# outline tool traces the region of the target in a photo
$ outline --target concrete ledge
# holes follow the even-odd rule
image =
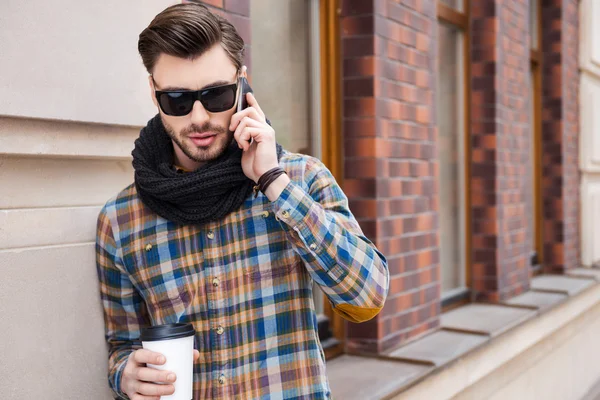
[[[581,317],[592,308],[600,305],[600,285],[596,284],[579,294],[570,298],[560,305],[539,315],[491,340],[485,345],[450,364],[445,368],[436,370],[410,388],[394,397],[387,397],[399,400],[414,399],[434,399],[439,400],[450,399],[471,387],[494,371],[553,335],[567,325]],[[557,343],[549,343],[550,348]]]
[[[348,355],[343,355],[327,363],[327,374],[331,383],[331,390],[335,399],[358,400],[381,398],[400,385],[409,383],[429,372],[432,367],[411,363],[406,363],[401,361],[378,359]]]
[[[96,238],[95,222],[102,206],[90,206],[88,207],[75,207],[51,208],[0,210],[0,250],[80,243],[85,242],[94,242]],[[4,227],[18,227],[18,229],[4,229]]]
[[[598,281],[600,281],[600,269],[598,268],[576,268],[571,270],[567,271],[567,275],[575,277],[592,278]]]
[[[95,158],[125,160],[130,160],[135,139],[139,136],[140,127],[134,127],[63,121],[9,117],[0,117],[0,155],[19,156],[50,157]]]
[[[561,293],[572,296],[582,291],[591,286],[595,283],[593,278],[579,278],[562,275],[541,275],[533,278],[531,282],[531,290],[553,293]]]
[[[103,159],[85,160],[73,158],[44,158],[30,159],[23,157],[13,157],[0,155],[0,209],[18,209],[41,208],[68,207],[102,205],[119,191],[131,184],[134,179],[134,172],[130,161],[113,160]]]
[[[593,285],[576,294],[568,297],[560,303],[550,308],[542,308],[537,312],[530,310],[534,315],[528,315],[525,321],[477,346],[473,350],[458,356],[444,365],[430,368],[423,375],[401,376],[396,375],[393,379],[395,384],[388,382],[374,382],[372,389],[368,382],[361,382],[360,393],[377,393],[377,397],[370,398],[406,400],[415,399],[450,399],[459,395],[466,399],[488,398],[481,393],[490,388],[480,383],[493,379],[496,386],[499,379],[514,378],[514,374],[540,360],[574,335],[583,330],[597,315],[600,322],[600,285],[593,280],[589,280]],[[341,377],[348,377],[353,368],[347,363],[333,361],[328,364],[328,372],[334,398],[338,395],[335,390],[343,385],[345,394],[358,393],[358,386],[354,392],[354,380],[341,381]],[[375,371],[386,367],[383,360],[374,358],[370,367]],[[498,370],[507,371],[498,378],[492,373]],[[589,387],[582,387],[580,397],[593,385],[589,382]],[[386,388],[387,394],[382,393],[382,387]],[[561,398],[554,396],[538,398]],[[360,398],[351,395],[348,399]],[[407,358],[398,362],[409,362]]]
[[[442,328],[459,330],[464,332],[468,332],[491,335],[492,337],[497,336],[514,327],[535,316],[536,312],[530,309],[520,308],[502,305],[492,304],[483,304],[473,303],[455,309],[441,315],[441,324]]]
[[[582,400],[600,400],[600,381],[598,381],[590,391],[586,394]]]

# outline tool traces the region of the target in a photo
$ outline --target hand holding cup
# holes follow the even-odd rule
[[[152,368],[146,366],[146,364],[163,365],[166,363],[166,359],[162,354],[145,349],[140,349],[131,353],[129,357],[122,376],[121,385],[121,391],[127,395],[132,400],[160,400],[160,396],[173,394],[175,390],[173,383],[178,379],[172,371],[163,371]],[[198,350],[193,349],[193,355],[194,363],[198,360],[200,355]]]

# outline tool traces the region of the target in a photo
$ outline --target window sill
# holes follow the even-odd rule
[[[443,312],[449,311],[455,308],[468,303],[471,297],[471,292],[469,288],[461,287],[442,294],[441,301],[441,305]]]
[[[375,398],[383,399],[440,398],[450,398],[466,389],[495,370],[548,337],[598,303],[600,298],[600,270],[590,269],[576,269],[564,276],[543,275],[533,278],[531,291],[501,304],[473,304],[458,308],[442,315],[441,329],[406,345],[378,356],[356,355],[343,355],[327,363],[327,370],[334,398],[354,399]],[[498,316],[492,314],[487,320],[483,317],[491,307],[498,312]]]

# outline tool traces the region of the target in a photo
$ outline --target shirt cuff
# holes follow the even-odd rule
[[[301,224],[304,219],[308,214],[311,206],[314,201],[312,199],[305,191],[293,182],[291,180],[286,186],[280,195],[273,203],[277,218],[281,221],[293,228]]]
[[[113,381],[114,385],[112,389],[115,394],[117,399],[122,400],[129,400],[129,398],[126,394],[121,391],[121,383],[123,371],[125,367],[129,357],[125,357],[118,365],[115,370],[113,377]]]

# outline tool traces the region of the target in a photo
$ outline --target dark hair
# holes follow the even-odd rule
[[[223,18],[210,12],[204,5],[193,2],[180,4],[176,4],[167,8],[156,16],[147,28],[139,35],[138,50],[148,73],[152,74],[157,60],[162,53],[180,58],[195,59],[219,42],[238,71],[242,68],[244,49],[244,42],[232,24]]]

